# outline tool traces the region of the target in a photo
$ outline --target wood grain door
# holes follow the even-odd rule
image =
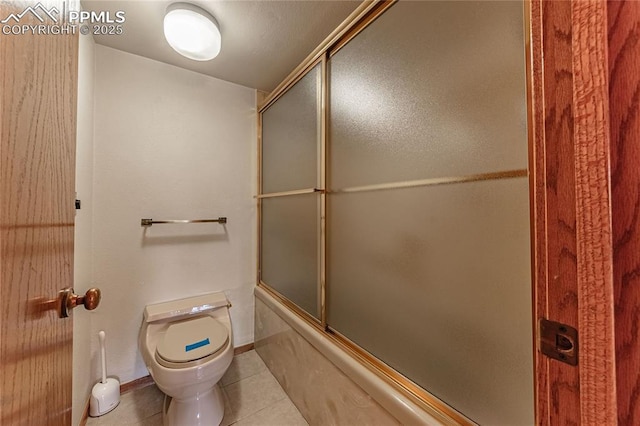
[[[72,318],[59,319],[53,302],[59,290],[73,285],[74,200],[77,67],[77,35],[10,35],[0,34],[0,135],[0,425],[18,425],[71,424],[72,361]],[[0,2],[0,21],[12,13],[19,13],[36,2]],[[40,24],[30,12],[20,19],[20,23]],[[62,0],[44,2],[49,10],[53,7],[62,10]]]

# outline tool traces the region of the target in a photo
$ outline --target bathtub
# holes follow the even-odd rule
[[[429,413],[359,362],[328,338],[288,309],[261,287],[255,287],[255,349],[304,417],[312,425],[374,425],[378,426],[403,424],[408,425],[441,425],[452,423],[444,418],[440,418],[437,412]]]

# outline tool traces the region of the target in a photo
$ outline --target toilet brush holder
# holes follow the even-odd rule
[[[113,378],[108,378],[105,383],[99,382],[93,387],[90,400],[90,410],[89,415],[92,417],[96,417],[101,416],[115,409],[120,400],[120,384],[118,380]]]
[[[120,384],[118,380],[114,378],[107,378],[106,375],[105,331],[100,331],[99,334],[101,349],[102,380],[94,385],[91,393],[89,415],[93,417],[101,416],[111,411],[116,408],[120,401]]]

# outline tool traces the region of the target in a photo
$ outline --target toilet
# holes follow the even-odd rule
[[[143,320],[139,335],[139,347],[146,366],[159,389],[166,395],[163,407],[163,425],[170,426],[220,425],[224,414],[224,402],[218,383],[230,365],[234,353],[233,338],[229,310],[230,304],[223,293],[212,293],[178,300],[145,306]]]

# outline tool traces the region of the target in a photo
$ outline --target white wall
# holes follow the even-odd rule
[[[91,286],[93,274],[92,249],[93,161],[94,63],[95,44],[91,35],[80,37],[79,46],[78,79],[78,101],[76,147],[76,186],[77,198],[81,200],[82,208],[76,211],[75,224],[74,287],[77,293],[82,294]],[[78,426],[93,384],[91,340],[92,336],[91,327],[93,314],[78,308],[72,314],[74,325],[73,356],[74,363],[73,380],[73,399],[72,424]]]
[[[215,291],[225,291],[233,304],[231,309],[235,346],[253,342],[253,288],[255,284],[255,169],[256,124],[255,90],[102,46],[96,44],[94,180],[93,243],[94,282],[103,290],[103,301],[92,319],[93,333],[103,328],[107,334],[107,358],[109,373],[126,382],[149,374],[138,352],[137,340],[143,309],[146,304]],[[140,218],[169,219],[188,219],[209,218],[227,215],[228,224],[155,225],[148,229],[140,227]]]

